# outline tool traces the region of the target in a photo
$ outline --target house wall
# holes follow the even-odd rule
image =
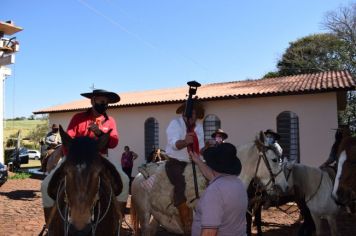
[[[300,154],[300,161],[304,164],[314,166],[318,166],[327,158],[334,140],[334,131],[332,129],[337,127],[337,101],[335,92],[319,94],[282,96],[226,100],[208,101],[204,102],[205,109],[205,115],[213,114],[219,117],[221,121],[221,128],[229,134],[228,142],[238,145],[253,141],[258,131],[270,128],[277,130],[276,123],[276,119],[279,114],[284,111],[291,111],[297,114],[299,120]],[[143,163],[145,159],[144,134],[144,123],[148,118],[153,117],[159,122],[159,146],[164,149],[166,145],[166,135],[165,130],[172,118],[176,116],[175,111],[179,104],[166,104],[160,105],[142,106],[110,109],[108,113],[116,119],[120,137],[119,145],[114,149],[109,151],[109,158],[113,161],[120,162],[121,155],[123,151],[123,147],[127,145],[140,156],[134,163],[133,175],[137,174],[137,167]],[[62,124],[63,127],[67,127],[70,119],[74,113],[72,112],[68,113],[54,113],[50,114],[50,124],[55,123]]]

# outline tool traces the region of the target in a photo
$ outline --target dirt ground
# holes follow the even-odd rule
[[[22,180],[8,180],[0,189],[0,236],[23,236],[38,235],[42,230],[44,223],[44,219],[42,210],[40,186],[41,179],[30,178]],[[298,221],[299,211],[294,211],[293,207],[287,211],[291,214],[287,214],[275,208],[271,208],[267,211],[263,211],[262,216],[264,223],[263,229],[264,235],[269,236],[296,235],[300,222]],[[356,235],[356,216],[351,216],[343,213],[338,216],[338,223],[340,235]],[[130,226],[130,219],[128,214],[125,217],[124,229],[125,227],[124,235],[131,235]],[[329,236],[327,223],[326,225],[325,221],[323,227],[326,232],[324,236]],[[170,235],[162,229],[157,235],[164,236]],[[289,206],[283,206],[284,210]]]

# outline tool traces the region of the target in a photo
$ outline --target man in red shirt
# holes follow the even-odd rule
[[[88,136],[93,138],[97,138],[111,130],[110,136],[108,144],[104,149],[100,150],[104,157],[108,157],[108,150],[116,147],[119,141],[119,137],[116,126],[116,123],[114,119],[106,114],[106,112],[109,103],[116,103],[120,101],[120,97],[115,93],[106,91],[106,90],[97,89],[90,93],[82,93],[81,95],[91,100],[92,107],[83,112],[75,114],[68,125],[67,132],[71,137],[75,137]],[[126,202],[128,198],[129,188],[129,180],[127,176],[123,171],[121,167],[118,163],[112,163],[116,168],[120,175],[123,185],[123,189],[121,193],[117,198],[122,208],[126,207]],[[50,210],[54,203],[53,199],[49,198],[47,191],[48,184],[54,172],[53,170],[42,182],[41,187],[45,217]],[[61,165],[58,163],[57,168]]]

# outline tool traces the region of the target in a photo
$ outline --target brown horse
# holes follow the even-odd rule
[[[62,145],[59,145],[54,149],[49,150],[47,155],[46,158],[45,169],[47,173],[50,173],[56,166],[60,160],[64,155]]]
[[[347,137],[343,139],[340,145],[338,153],[338,165],[336,177],[332,195],[337,202],[341,204],[351,206],[355,204],[356,198],[356,180],[355,182],[356,176],[356,137]]]
[[[115,198],[122,190],[122,182],[119,174],[111,163],[100,155],[99,151],[107,145],[109,135],[105,134],[97,141],[88,137],[80,137],[72,139],[60,126],[60,131],[64,147],[69,151],[65,159],[55,171],[48,185],[48,195],[56,201],[47,220],[49,235],[117,235],[119,230],[120,213],[118,205]]]

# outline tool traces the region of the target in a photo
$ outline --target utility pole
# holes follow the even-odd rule
[[[0,21],[0,96],[1,100],[0,105],[0,162],[4,163],[4,104],[4,84],[6,77],[11,75],[11,69],[5,66],[15,63],[15,53],[19,51],[19,43],[15,37],[9,38],[5,38],[5,35],[10,36],[22,30],[22,28],[15,26],[12,21],[5,21],[7,22]]]

